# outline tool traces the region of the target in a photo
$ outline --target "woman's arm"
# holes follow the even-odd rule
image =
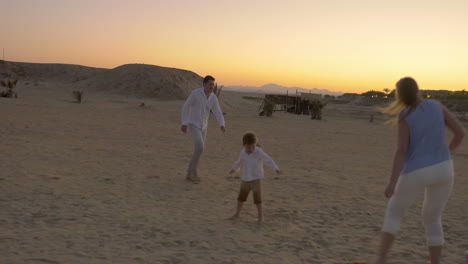
[[[400,120],[398,124],[398,137],[397,148],[394,155],[393,164],[390,178],[387,187],[385,191],[385,197],[390,198],[393,194],[394,190],[404,164],[409,143],[409,128],[405,120]]]
[[[450,151],[454,151],[461,143],[464,137],[464,129],[460,122],[445,106],[441,105],[444,114],[445,122],[446,125],[453,133],[454,134],[449,146]]]

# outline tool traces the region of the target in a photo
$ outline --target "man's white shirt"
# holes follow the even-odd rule
[[[207,127],[210,111],[212,111],[216,118],[220,126],[225,126],[224,118],[216,95],[212,93],[207,97],[204,91],[204,88],[198,88],[191,92],[191,93],[184,104],[182,110],[182,125],[192,124],[204,131]]]

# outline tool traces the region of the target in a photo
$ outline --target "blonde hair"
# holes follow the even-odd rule
[[[407,116],[413,111],[418,102],[422,99],[419,93],[419,88],[417,82],[413,78],[409,77],[405,77],[396,82],[395,101],[387,107],[379,109],[381,112],[387,114],[394,116],[389,120],[385,123],[392,123],[394,124],[405,118]],[[409,110],[405,114],[405,116],[401,116],[400,113],[409,106]]]

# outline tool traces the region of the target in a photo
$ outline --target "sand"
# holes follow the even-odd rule
[[[207,146],[201,162],[201,184],[194,184],[183,180],[192,149],[190,137],[180,132],[180,112],[183,101],[145,100],[145,107],[137,106],[144,100],[85,92],[83,104],[72,103],[71,88],[42,82],[35,87],[18,85],[19,99],[0,98],[2,167],[0,178],[0,263],[326,263],[349,263],[371,259],[376,249],[386,203],[383,192],[390,169],[395,140],[395,128],[384,125],[380,116],[373,124],[367,121],[372,108],[330,105],[325,108],[323,121],[310,120],[307,116],[277,113],[271,118],[257,116],[258,102],[243,99],[241,93],[223,92],[220,99],[227,123],[227,133],[221,134],[213,117],[210,121]],[[240,178],[227,175],[241,148],[241,137],[246,130],[256,131],[262,147],[279,165],[284,174],[277,175],[268,167],[262,187],[266,222],[261,226],[256,223],[255,207],[250,196],[239,221],[226,220],[234,211]],[[463,254],[468,248],[467,220],[468,144],[466,140],[454,157],[456,172],[456,184],[444,215],[447,245],[444,251],[444,263],[463,263]],[[425,238],[420,214],[422,195],[404,220],[389,263],[426,263]]]

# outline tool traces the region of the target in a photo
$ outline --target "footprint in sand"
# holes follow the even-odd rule
[[[59,264],[60,262],[52,260],[41,258],[38,258],[34,259],[27,259],[26,261],[29,263],[44,263],[55,264]]]
[[[114,180],[111,178],[103,178],[101,181],[108,184],[115,184]]]

